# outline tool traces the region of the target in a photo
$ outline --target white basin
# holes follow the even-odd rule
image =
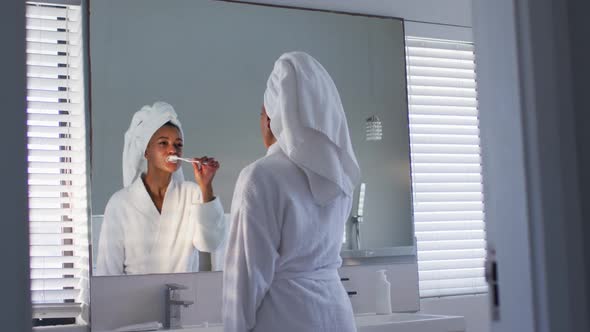
[[[461,332],[465,331],[465,327],[464,318],[459,316],[453,316],[433,315],[413,313],[394,313],[387,315],[378,315],[370,313],[371,314],[359,314],[355,315],[356,324],[358,332],[449,332]]]
[[[214,323],[216,324],[203,324],[195,326],[188,326],[180,329],[176,329],[166,330],[166,332],[223,332],[223,325],[219,323]]]
[[[465,331],[464,317],[421,314],[415,313],[394,313],[387,315],[378,315],[371,313],[366,314],[359,314],[355,315],[355,319],[358,332],[461,332]],[[206,327],[202,325],[170,330],[167,330],[171,332],[223,332],[223,326],[220,324],[210,324]]]

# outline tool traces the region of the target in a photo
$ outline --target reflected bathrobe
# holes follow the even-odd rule
[[[355,330],[353,314],[349,298],[340,281],[337,270],[341,265],[340,253],[345,223],[351,209],[351,198],[343,194],[327,205],[321,206],[314,202],[305,174],[280,149],[279,144],[275,143],[268,150],[266,156],[245,168],[241,173],[237,182],[232,203],[231,223],[224,273],[223,319],[225,331],[304,332],[323,331],[346,332]]]
[[[196,250],[210,252],[216,249],[223,240],[226,233],[226,225],[223,215],[223,208],[218,198],[206,203],[202,203],[200,190],[196,182],[180,181],[172,177],[167,189],[160,214],[150,197],[140,176],[132,184],[115,193],[107,203],[99,241],[97,264],[97,275],[109,275],[186,272],[195,271],[198,266],[198,254]]]

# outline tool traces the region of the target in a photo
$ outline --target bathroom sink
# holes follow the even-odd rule
[[[435,315],[412,313],[394,313],[387,315],[378,315],[371,313],[366,314],[359,314],[355,315],[355,319],[358,332],[457,332],[461,332],[465,331],[464,317]],[[169,330],[171,332],[223,332],[223,326],[220,324],[209,324],[206,326],[202,325]]]
[[[355,315],[355,319],[358,332],[388,332],[392,331],[399,332],[460,332],[465,331],[464,317],[454,316],[447,316],[412,313],[394,313],[387,315],[378,315],[370,313],[368,314],[359,314]]]
[[[223,332],[223,325],[219,323],[214,323],[216,324],[202,324],[194,326],[189,326],[177,329],[174,329],[166,330],[166,332]]]

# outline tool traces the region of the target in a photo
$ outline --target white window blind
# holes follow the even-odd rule
[[[417,240],[420,295],[426,297],[481,293],[487,291],[484,274],[485,238],[484,213],[476,88],[476,80],[473,45],[468,43],[430,40],[406,37],[411,153],[415,227]]]
[[[79,6],[64,6],[27,2],[26,14],[27,48],[27,89],[28,179],[30,240],[31,291],[35,318],[72,318],[77,317],[86,301],[89,260],[87,190],[83,85],[81,11]]]

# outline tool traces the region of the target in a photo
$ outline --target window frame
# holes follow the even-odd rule
[[[410,81],[410,63],[407,45],[409,39],[420,39],[461,43],[473,44],[473,41],[470,28],[458,27],[424,23],[412,22],[406,22],[405,29],[406,53],[406,57],[408,77],[407,87],[408,91],[408,106],[409,118],[411,115],[411,89],[412,85]],[[483,294],[487,293],[487,285],[486,290],[482,291],[461,292],[456,294],[444,294],[444,292],[429,292],[428,295],[420,288],[420,299],[436,297],[470,295]],[[482,187],[480,191],[482,197],[481,199],[484,229],[483,244],[478,250],[486,250],[485,227],[485,209],[483,195],[484,191]],[[412,177],[413,197],[416,191],[416,187],[414,167],[414,152],[411,152],[412,170]],[[480,165],[481,167],[481,134],[477,125],[478,131],[477,131]],[[424,280],[420,277],[425,275],[424,271],[420,271],[420,255],[417,254],[417,259],[419,274],[419,282]],[[420,241],[417,236],[416,245],[418,254]],[[415,211],[414,216],[414,228],[416,231],[416,216]],[[480,178],[483,178],[483,172],[480,168],[479,173]],[[477,82],[475,77],[475,90],[477,92]],[[484,266],[482,258],[481,270],[483,271]],[[444,287],[439,287],[438,291],[444,290]],[[414,200],[414,209],[416,212],[416,203]],[[485,273],[482,273],[481,278],[484,278]],[[476,75],[475,68],[473,73]],[[484,181],[481,180],[482,186]],[[478,113],[478,108],[475,107]]]

